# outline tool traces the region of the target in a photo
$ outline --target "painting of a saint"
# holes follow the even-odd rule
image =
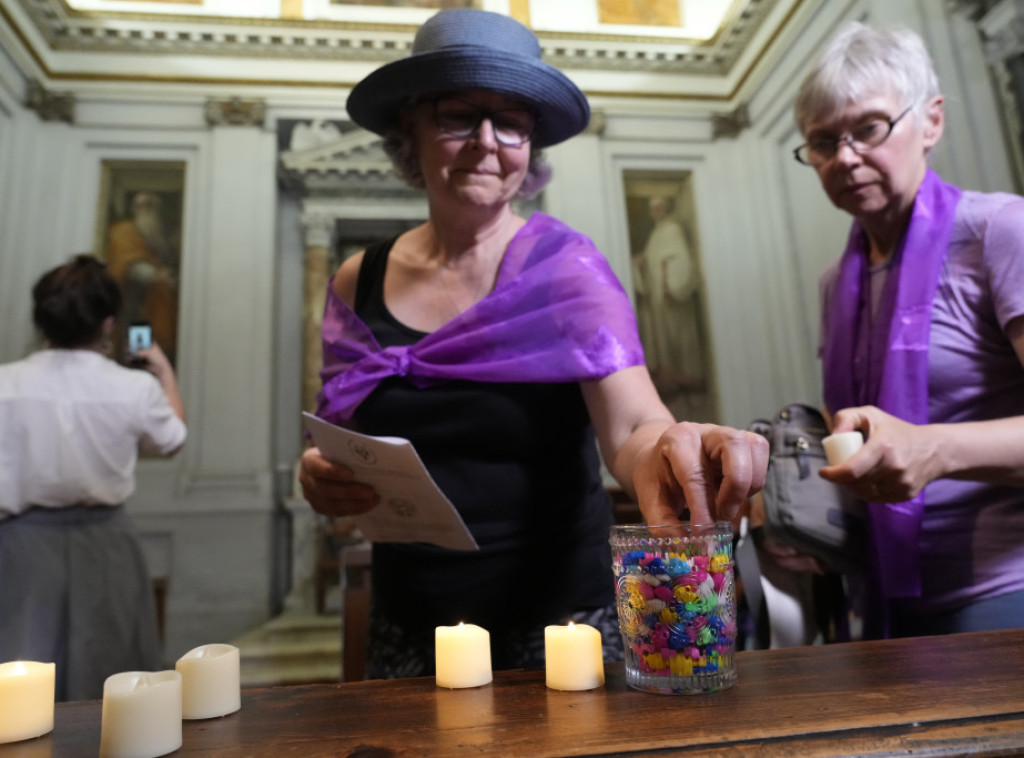
[[[716,422],[712,391],[710,356],[704,318],[703,280],[693,218],[689,173],[658,174],[626,172],[627,211],[632,253],[632,276],[639,328],[648,367],[663,399],[676,414],[689,420]]]

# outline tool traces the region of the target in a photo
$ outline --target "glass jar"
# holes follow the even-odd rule
[[[616,588],[618,618],[624,646],[627,684],[634,689],[663,694],[694,694],[714,692],[735,684],[735,645],[737,630],[736,599],[732,529],[728,521],[708,525],[688,524],[671,526],[613,525],[610,539]]]

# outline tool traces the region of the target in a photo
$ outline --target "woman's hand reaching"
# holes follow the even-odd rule
[[[634,468],[633,481],[640,508],[648,524],[673,524],[679,521],[684,507],[689,510],[690,523],[708,523],[733,520],[748,498],[761,490],[764,485],[769,454],[767,441],[761,435],[717,425],[682,422],[670,426],[649,445],[638,453]]]

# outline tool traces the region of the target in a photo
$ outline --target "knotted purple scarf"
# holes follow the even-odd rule
[[[933,302],[950,238],[961,191],[928,170],[918,191],[904,242],[895,254],[892,267],[882,293],[869,341],[871,359],[862,363],[855,360],[859,333],[870,326],[865,317],[871,307],[867,273],[868,251],[866,234],[858,222],[854,222],[841,263],[823,350],[824,394],[826,404],[832,412],[851,406],[872,405],[913,424],[928,424],[928,356]],[[921,591],[919,537],[926,494],[924,490],[910,501],[893,504],[869,503],[871,541],[881,589],[885,597],[918,597]]]
[[[349,420],[357,407],[385,377],[400,375],[420,387],[452,379],[486,382],[573,382],[601,378],[621,369],[645,363],[633,310],[625,292],[604,257],[588,238],[547,215],[535,213],[511,240],[500,267],[494,290],[473,307],[413,345],[382,348],[364,322],[328,287],[322,334],[324,363],[317,415],[336,424]]]

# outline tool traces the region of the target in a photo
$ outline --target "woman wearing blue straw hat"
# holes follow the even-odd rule
[[[346,105],[353,122],[381,135],[399,174],[428,195],[428,221],[345,261],[330,284],[323,328],[324,362],[318,416],[369,434],[411,439],[432,476],[460,512],[481,550],[462,553],[426,545],[378,544],[373,545],[373,606],[368,670],[371,677],[424,675],[432,672],[434,627],[468,621],[490,629],[495,668],[541,665],[544,625],[583,620],[601,629],[608,658],[620,656],[608,544],[611,508],[601,480],[595,435],[607,466],[626,490],[636,496],[647,523],[677,523],[685,506],[694,522],[728,518],[763,483],[768,454],[762,437],[714,425],[677,423],[660,400],[647,372],[628,296],[591,240],[541,212],[524,219],[513,212],[512,200],[538,192],[551,174],[538,151],[580,133],[590,121],[586,97],[566,76],[541,60],[538,40],[527,27],[499,13],[446,9],[429,19],[416,34],[411,57],[382,66],[354,87]],[[378,504],[373,490],[311,448],[303,455],[301,481],[307,498],[318,512],[334,516],[362,513]]]

